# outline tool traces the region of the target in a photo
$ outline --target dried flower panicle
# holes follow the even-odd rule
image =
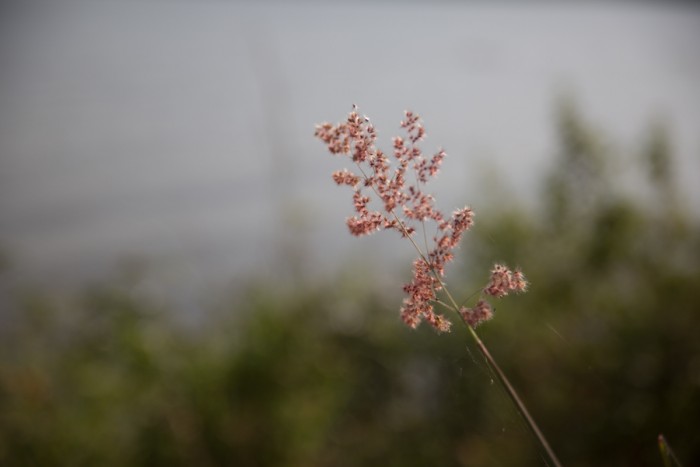
[[[529,284],[520,270],[512,271],[502,264],[495,264],[491,271],[489,282],[481,291],[481,296],[473,307],[459,306],[444,285],[445,266],[454,259],[453,252],[464,233],[473,225],[474,212],[468,207],[454,211],[448,219],[434,207],[434,197],[422,191],[422,186],[438,173],[446,154],[442,149],[427,159],[418,144],[426,136],[418,114],[407,111],[401,125],[407,136],[393,138],[393,168],[388,156],[375,147],[376,132],[369,119],[358,114],[355,105],[346,121],[335,125],[324,123],[316,127],[315,136],[323,141],[331,153],[350,157],[357,167],[357,172],[351,172],[346,169],[332,173],[333,180],[339,185],[352,187],[355,215],[345,220],[350,231],[355,236],[367,235],[379,230],[395,230],[410,241],[419,254],[413,265],[413,278],[403,288],[407,295],[401,308],[401,317],[408,326],[415,328],[424,320],[441,333],[449,331],[452,323],[434,310],[434,303],[455,311],[468,327],[479,348],[554,466],[561,465],[515,390],[474,330],[476,326],[492,318],[494,310],[482,296],[502,297],[512,292],[524,292]],[[414,237],[417,225],[422,229],[425,244],[423,251]],[[429,221],[436,225],[432,243],[428,245],[426,225]],[[438,300],[437,293],[443,289],[449,303]],[[369,207],[373,197],[381,210]]]
[[[484,289],[484,293],[499,298],[506,296],[511,292],[522,292],[526,291],[528,284],[522,272],[518,270],[512,271],[502,264],[495,264],[491,272],[490,281]]]
[[[483,322],[490,320],[493,316],[493,309],[489,303],[482,299],[481,298],[473,308],[462,307],[459,312],[463,320],[473,327],[477,326]]]
[[[489,283],[483,288],[483,293],[498,298],[504,297],[512,292],[519,293],[527,290],[528,283],[523,273],[519,270],[512,271],[504,265],[500,264],[495,264],[491,271]],[[491,319],[494,311],[490,304],[483,299],[479,299],[476,305],[472,308],[462,307],[459,312],[463,320],[473,327]]]
[[[451,324],[447,318],[435,312],[433,305],[437,300],[437,292],[442,290],[446,265],[454,259],[453,251],[459,243],[463,234],[473,225],[474,212],[468,207],[458,209],[447,218],[435,208],[433,196],[423,191],[423,185],[438,174],[446,153],[441,149],[431,157],[425,157],[419,145],[426,135],[418,114],[406,110],[401,126],[407,135],[393,138],[392,165],[388,156],[375,146],[376,130],[368,118],[358,115],[356,105],[345,121],[336,125],[322,123],[316,127],[315,136],[325,143],[331,154],[348,156],[356,165],[357,173],[345,169],[332,173],[332,179],[339,185],[352,187],[355,215],[347,219],[346,223],[352,235],[359,236],[367,235],[379,230],[395,230],[403,237],[408,237],[420,254],[413,264],[413,279],[402,287],[407,295],[401,308],[401,317],[406,324],[415,329],[424,319],[440,332],[449,331]],[[499,298],[510,291],[523,291],[527,284],[519,271],[512,272],[496,264],[489,284],[483,292]],[[492,316],[491,307],[482,300],[470,311],[459,311],[463,319],[473,327]],[[431,248],[428,244],[424,253],[413,238],[417,227],[425,228],[426,221],[437,225]],[[381,211],[370,208],[373,197],[378,200]]]

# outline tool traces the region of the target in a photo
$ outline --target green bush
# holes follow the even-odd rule
[[[306,466],[543,465],[543,458],[518,415],[461,328],[442,336],[424,326],[413,332],[398,320],[399,297],[375,288],[367,271],[348,270],[322,284],[293,284],[292,288],[264,281],[217,305],[221,310],[195,328],[177,325],[169,312],[133,295],[118,283],[88,288],[72,298],[30,290],[8,292],[9,306],[0,343],[0,464],[16,466],[89,465]],[[647,168],[645,199],[627,194],[616,185],[615,157],[570,103],[560,107],[559,156],[545,183],[537,212],[519,207],[483,209],[458,262],[465,268],[448,279],[473,291],[486,281],[487,268],[497,258],[522,267],[533,285],[527,294],[499,302],[494,320],[478,328],[497,359],[512,379],[565,465],[661,465],[655,438],[662,432],[686,465],[700,464],[700,341],[697,337],[700,305],[700,230],[674,190],[672,157],[663,127],[656,126],[636,167]]]

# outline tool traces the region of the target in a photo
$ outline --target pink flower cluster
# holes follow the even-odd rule
[[[462,307],[459,312],[463,320],[473,327],[477,326],[482,322],[490,320],[493,316],[493,309],[487,301],[480,299],[475,306],[470,308]]]
[[[522,292],[526,291],[528,284],[522,272],[518,270],[512,271],[508,269],[505,265],[499,264],[495,264],[491,272],[490,281],[483,291],[487,294],[499,298],[506,296],[509,292]]]
[[[527,290],[528,283],[522,272],[518,270],[512,271],[502,264],[495,264],[491,271],[489,282],[483,290],[484,294],[499,298],[506,296],[511,292],[523,292]],[[490,320],[493,316],[493,309],[489,303],[483,299],[480,299],[475,306],[470,308],[463,307],[458,311],[465,322],[474,327],[485,321]]]
[[[413,264],[413,279],[402,288],[407,294],[401,309],[401,317],[406,324],[415,329],[424,319],[440,332],[449,331],[451,324],[444,316],[435,312],[433,306],[437,299],[437,292],[442,289],[446,265],[453,259],[453,251],[464,233],[473,225],[474,212],[468,207],[456,210],[448,219],[434,207],[434,197],[421,190],[422,186],[438,173],[446,154],[442,149],[430,157],[425,157],[418,143],[424,139],[425,132],[418,115],[406,110],[401,126],[406,134],[406,138],[394,137],[392,154],[395,164],[393,168],[389,157],[375,146],[376,131],[368,118],[359,116],[355,107],[346,120],[336,125],[325,123],[316,126],[315,136],[325,143],[330,153],[349,156],[358,168],[358,174],[345,169],[333,173],[332,178],[337,184],[352,187],[355,215],[345,220],[350,232],[356,236],[367,235],[379,230],[396,230],[404,237],[408,237],[420,254]],[[502,272],[493,272],[491,282],[483,292],[499,297],[526,284],[521,272]],[[413,237],[417,226],[425,227],[425,222],[434,222],[437,227],[431,248],[423,253]],[[460,311],[464,319],[473,326],[486,319],[485,305],[477,304],[467,320],[464,312]],[[371,209],[372,196],[379,200],[381,210]],[[407,182],[409,169],[414,183]],[[516,285],[520,279],[523,285]]]

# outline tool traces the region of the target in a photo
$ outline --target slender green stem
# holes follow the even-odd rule
[[[464,319],[459,311],[460,308],[437,272],[433,270],[434,275],[440,284],[450,302],[451,308],[460,316],[467,327],[478,348],[496,375],[509,396],[525,421],[532,433],[555,467],[561,467],[561,464],[553,450],[542,432],[529,412],[515,389],[479,337],[474,328],[467,322]],[[420,253],[415,242],[411,239],[414,244]],[[400,225],[404,226],[399,219]]]
[[[473,328],[467,324],[469,330],[479,349],[495,373],[511,399],[526,422],[532,433],[555,467],[561,467],[561,464],[545,437],[530,414],[525,405],[508,379],[496,362]]]
[[[659,448],[662,458],[665,467],[682,467],[682,465],[666,440],[663,434],[658,434],[658,442]]]
[[[497,376],[502,385],[525,421],[532,433],[555,467],[561,467],[559,460],[542,432],[529,412],[513,386],[505,374],[495,360],[472,326],[462,318],[477,346],[489,365]],[[454,309],[458,312],[459,308],[456,302],[443,283],[441,284]],[[460,313],[457,314],[462,317]]]

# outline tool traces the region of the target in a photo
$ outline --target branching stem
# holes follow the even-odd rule
[[[413,244],[421,258],[429,265],[434,276],[437,280],[444,291],[450,303],[448,304],[438,300],[436,302],[451,309],[457,313],[467,327],[478,348],[498,378],[501,384],[525,421],[528,427],[539,444],[544,451],[554,467],[561,467],[561,464],[553,450],[524,403],[511,383],[476,332],[473,326],[466,322],[459,312],[460,308],[437,272],[434,270],[410,235],[407,235]],[[401,219],[392,212],[403,232],[407,234],[407,229]]]

